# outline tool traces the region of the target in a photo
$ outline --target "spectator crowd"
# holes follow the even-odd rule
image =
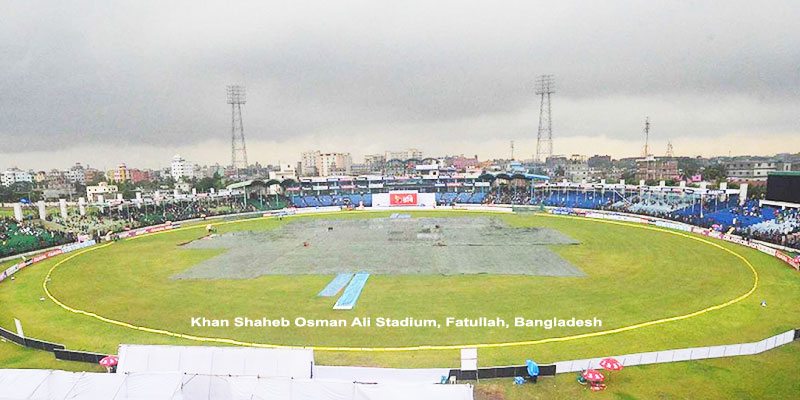
[[[77,240],[77,236],[73,233],[45,228],[39,220],[27,219],[21,222],[9,217],[0,217],[0,258],[11,256],[50,247],[73,242]]]
[[[691,197],[670,195],[640,195],[635,193],[623,196],[613,191],[552,190],[547,191],[514,190],[507,187],[496,187],[484,195],[480,193],[483,204],[541,205],[615,211],[646,215],[737,234],[747,238],[769,242],[796,249],[800,248],[800,212],[796,209],[781,209],[773,207],[761,207],[754,198],[739,206],[737,198],[716,198],[700,200]],[[224,197],[164,200],[139,204],[128,203],[92,209],[82,216],[73,214],[65,218],[54,214],[45,222],[28,216],[21,223],[10,217],[0,217],[0,258],[19,254],[76,241],[80,236],[100,238],[110,231],[116,232],[173,221],[178,221],[262,210],[263,201],[235,196]]]

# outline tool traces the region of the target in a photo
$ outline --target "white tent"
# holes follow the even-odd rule
[[[218,375],[255,375],[265,377],[311,378],[314,359],[313,351],[302,349],[293,350],[240,347],[132,345],[122,344],[119,347],[119,364],[116,370],[121,373],[134,372],[177,372],[193,374]]]
[[[63,371],[45,370],[0,370],[0,400],[51,400],[56,399],[89,400],[109,399],[120,400],[142,400],[157,399],[182,400],[181,391],[182,376],[178,374],[134,375],[91,373],[76,373]]]
[[[451,369],[445,368],[412,369],[392,368],[358,367],[344,366],[325,366],[315,365],[313,377],[316,379],[337,380],[366,383],[440,383],[443,376],[447,377]]]
[[[34,370],[0,370],[0,400],[62,400],[66,399],[83,400],[210,400],[214,399],[249,400],[404,400],[409,398],[423,400],[473,400],[472,385],[447,385],[420,383],[411,384],[395,383],[367,384],[316,379],[269,378],[254,376],[232,376],[171,373],[138,373],[116,374]]]

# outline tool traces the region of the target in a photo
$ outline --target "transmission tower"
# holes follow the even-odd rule
[[[231,135],[232,167],[236,172],[236,176],[239,176],[240,171],[248,172],[248,165],[245,139],[244,135],[241,106],[246,103],[246,94],[244,86],[232,85],[227,87],[227,103],[232,105],[232,116]]]
[[[644,148],[644,156],[646,157],[650,155],[649,150],[649,132],[650,126],[649,117],[646,117],[644,131],[646,138]]]
[[[514,142],[512,139],[510,142],[511,156],[511,160],[514,161]]]
[[[540,96],[540,112],[537,139],[536,160],[540,162],[545,162],[548,156],[552,156],[553,152],[552,124],[551,115],[551,96],[555,91],[555,87],[554,80],[552,75],[543,75],[538,78],[535,93]]]

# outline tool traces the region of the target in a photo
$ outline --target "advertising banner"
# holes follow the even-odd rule
[[[418,203],[417,192],[393,192],[389,194],[390,204],[392,206],[408,206],[417,205]]]
[[[788,255],[780,251],[776,250],[775,253],[775,257],[776,257],[781,260],[795,268],[796,270],[800,270],[800,266],[796,260],[792,258]]]
[[[632,222],[636,222],[695,233],[714,238],[723,240],[752,248],[779,259],[794,268],[800,271],[800,256],[794,258],[774,248],[759,243],[753,242],[743,237],[737,235],[729,234],[709,229],[676,222],[664,221],[653,218],[641,217],[637,217],[602,211],[592,211],[585,214],[586,217],[627,221]],[[552,208],[548,211],[554,214],[568,214],[579,215],[576,210],[561,208]]]
[[[93,240],[83,242],[78,242],[62,246],[62,247],[42,253],[36,255],[31,258],[11,266],[1,273],[0,274],[0,283],[8,277],[22,269],[39,262],[59,255],[92,246],[97,243]]]
[[[117,235],[121,239],[137,236],[139,235],[153,233],[162,231],[172,229],[179,226],[178,224],[165,224],[163,225],[155,226],[136,230],[121,232]]]

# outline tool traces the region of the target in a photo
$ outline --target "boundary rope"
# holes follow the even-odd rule
[[[282,349],[311,349],[316,351],[365,352],[389,352],[439,350],[454,350],[470,348],[495,348],[527,346],[556,342],[563,342],[609,335],[676,321],[684,320],[727,307],[742,301],[754,293],[758,286],[759,276],[753,265],[742,255],[726,247],[703,238],[676,231],[651,226],[608,220],[571,216],[535,213],[534,216],[583,220],[644,229],[662,232],[698,241],[715,247],[725,251],[741,260],[753,273],[753,285],[748,291],[741,295],[725,302],[686,314],[653,320],[617,328],[580,334],[523,341],[491,343],[483,343],[456,345],[429,345],[386,347],[317,346],[284,345],[242,341],[228,338],[200,336],[135,325],[69,306],[55,297],[48,288],[48,283],[54,270],[68,261],[83,254],[110,246],[113,242],[89,248],[71,255],[52,266],[43,281],[42,286],[48,298],[62,308],[73,313],[84,315],[113,325],[145,332],[184,339],[198,342],[217,343],[251,347]],[[203,228],[202,224],[135,236],[126,240],[135,239],[184,230]],[[254,221],[265,217],[257,217],[231,221],[212,223],[212,226]],[[342,211],[325,213],[287,215],[284,217],[311,215],[342,214]],[[466,210],[447,210],[462,212]]]

